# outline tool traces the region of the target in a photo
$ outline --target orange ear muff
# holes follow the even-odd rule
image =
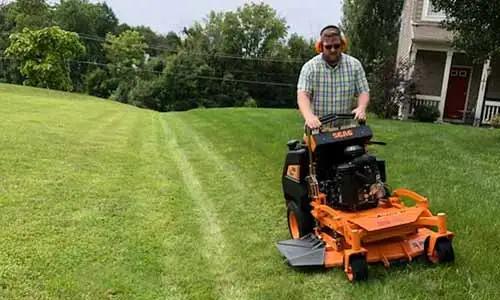
[[[321,39],[318,39],[315,44],[315,49],[317,53],[321,53],[323,49],[322,48],[322,44]]]
[[[348,51],[348,41],[346,36],[343,36],[341,40],[342,47],[341,45],[341,50],[343,53],[347,53]]]

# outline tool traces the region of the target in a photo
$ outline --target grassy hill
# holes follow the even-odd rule
[[[429,197],[432,211],[449,213],[449,228],[457,234],[454,243],[457,262],[453,265],[431,267],[415,262],[408,266],[385,269],[378,265],[370,267],[370,282],[358,285],[349,284],[342,269],[333,269],[323,272],[302,272],[286,267],[275,245],[276,241],[288,238],[280,177],[287,141],[301,136],[301,120],[295,110],[247,109],[240,108],[201,110],[162,114],[108,101],[29,88],[0,85],[0,297],[10,299],[351,299],[428,299],[437,297],[468,299],[494,298],[496,279],[500,278],[499,221],[498,191],[500,187],[500,131],[459,126],[376,120],[368,120],[375,131],[375,139],[388,142],[388,146],[373,146],[372,150],[387,161],[388,181],[393,186],[413,189]]]

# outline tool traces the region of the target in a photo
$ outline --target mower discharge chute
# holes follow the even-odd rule
[[[388,268],[392,261],[412,261],[415,257],[424,255],[431,263],[454,261],[454,252],[451,242],[454,235],[447,228],[447,215],[443,213],[433,215],[429,209],[427,198],[412,191],[402,188],[391,191],[386,184],[385,161],[377,158],[367,151],[367,145],[384,143],[371,141],[373,135],[370,127],[363,120],[357,123],[312,131],[307,126],[303,141],[295,140],[288,141],[288,150],[282,174],[282,184],[287,212],[288,228],[292,239],[278,242],[277,247],[286,258],[289,265],[295,267],[342,267],[350,281],[367,279],[368,263],[381,262]],[[354,114],[332,114],[319,119],[323,124],[341,119],[353,120]],[[404,199],[415,201],[414,206],[405,206]]]

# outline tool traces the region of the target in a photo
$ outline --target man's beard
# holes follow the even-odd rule
[[[340,58],[340,55],[332,55],[326,56],[325,54],[324,58],[328,64],[332,65],[336,65],[338,62]]]

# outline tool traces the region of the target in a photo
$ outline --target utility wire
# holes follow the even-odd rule
[[[247,57],[235,55],[224,53],[211,53],[201,52],[187,51],[184,53],[191,55],[208,56],[222,58],[235,59],[253,61],[271,62],[288,63],[305,63],[306,61],[298,59],[280,59],[260,57]],[[115,43],[119,45],[123,45],[130,46],[126,44],[114,41],[109,41],[104,38],[98,36],[94,36],[83,33],[73,32],[79,35],[79,37],[85,40],[89,40],[108,43]],[[170,49],[170,48],[149,45],[145,43],[147,49],[160,50],[171,53],[179,53],[183,51]],[[5,35],[10,35],[12,32],[1,32],[0,34]],[[138,46],[134,44],[133,46]]]
[[[128,67],[121,67],[121,69],[129,70],[133,70],[139,72],[144,72],[165,75],[181,76],[183,75],[201,79],[214,80],[223,81],[244,83],[253,84],[267,85],[274,86],[293,87],[296,85],[292,84],[266,81],[258,81],[239,79],[234,79],[221,77],[200,75],[192,75],[191,73],[173,72],[162,72],[151,70],[145,70],[140,68]],[[106,67],[110,65],[107,64],[89,61],[71,60],[65,60],[66,62],[91,65],[102,66]],[[15,58],[4,57],[0,57],[0,60],[8,60],[15,61]]]
[[[275,62],[279,62],[290,63],[299,62],[304,63],[300,60],[285,60],[266,58],[248,58],[240,56],[221,54],[211,54],[195,52],[185,51],[186,54],[191,55],[210,56],[214,57],[235,59],[246,60],[260,61]],[[297,74],[284,73],[268,72],[256,72],[239,70],[235,70],[231,73],[255,74],[262,75],[276,75],[290,77],[296,78]],[[98,37],[94,37],[89,35],[77,33],[83,39],[101,42],[108,43],[115,43],[119,45],[131,46],[126,44],[115,41],[107,41],[106,39]],[[146,44],[147,48],[159,50],[164,50],[168,52],[175,53],[180,53],[184,51],[182,51],[161,47],[156,47],[150,46]],[[0,36],[2,33],[3,35],[12,34],[9,32],[0,32]],[[159,59],[163,61],[160,57],[154,56],[149,59]],[[134,46],[135,44],[131,45]]]

